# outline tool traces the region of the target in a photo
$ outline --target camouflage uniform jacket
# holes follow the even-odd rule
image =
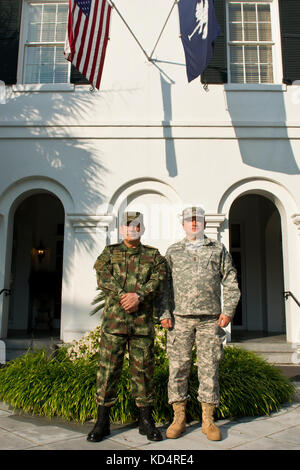
[[[123,242],[118,244],[107,246],[98,258],[94,266],[97,276],[97,282],[99,287],[106,295],[102,325],[104,330],[111,333],[124,334],[148,335],[153,334],[154,329],[153,320],[153,314],[155,298],[166,276],[166,264],[165,259],[156,248],[141,244],[136,248],[128,248]],[[121,297],[126,293],[139,292],[145,299],[139,304],[138,312],[126,313],[120,304]]]
[[[160,320],[171,317],[171,314],[186,315],[219,315],[222,313],[227,315],[233,317],[240,295],[235,269],[232,264],[232,259],[230,255],[223,244],[215,240],[205,237],[203,246],[198,250],[187,250],[185,245],[187,240],[186,238],[170,246],[167,251],[165,256],[167,263],[169,273],[168,280],[165,284],[164,294],[160,308]],[[222,296],[222,307],[221,304],[221,284],[223,289]]]

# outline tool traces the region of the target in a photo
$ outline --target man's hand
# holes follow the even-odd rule
[[[165,319],[161,320],[161,326],[166,329],[172,328],[172,319],[170,318]]]
[[[132,313],[138,310],[139,303],[140,303],[138,295],[135,293],[127,293],[122,296],[120,301],[121,305],[127,313]]]
[[[225,328],[231,321],[231,317],[227,315],[223,314],[221,314],[219,318],[219,319],[218,323],[220,327]]]

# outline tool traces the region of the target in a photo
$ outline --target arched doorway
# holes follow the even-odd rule
[[[244,332],[254,336],[281,335],[286,333],[285,309],[283,293],[284,289],[281,218],[278,210],[273,202],[265,196],[251,193],[240,196],[231,205],[229,217],[230,239],[230,250],[237,269],[242,294],[232,326],[232,336],[233,340]]]
[[[174,243],[176,236],[178,237],[180,226],[176,217],[176,213],[169,200],[163,195],[156,192],[145,192],[135,193],[129,196],[125,202],[127,204],[119,213],[118,221],[120,226],[123,211],[138,211],[143,214],[145,229],[142,239],[142,243],[148,245],[156,247],[160,250],[161,254],[165,254],[166,251],[170,244]]]
[[[11,293],[9,305],[8,326],[8,336],[24,335],[45,336],[59,336],[61,312],[61,300],[64,230],[64,223],[65,217],[63,205],[57,197],[51,193],[45,192],[31,194],[21,202],[15,210],[13,222],[13,237],[11,261],[11,274],[10,279]]]
[[[110,211],[116,216],[116,222],[115,231],[110,233],[110,243],[120,242],[121,238],[119,232],[121,218],[124,211],[139,211],[144,214],[145,232],[142,238],[142,243],[154,246],[160,250],[161,254],[165,254],[168,247],[177,240],[183,238],[179,216],[183,206],[182,202],[172,187],[167,184],[154,179],[146,178],[142,178],[138,180],[131,181],[116,191],[109,204]]]

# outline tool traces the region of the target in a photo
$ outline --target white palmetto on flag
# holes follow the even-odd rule
[[[66,37],[64,52],[65,58],[73,64],[76,68],[96,89],[100,89],[100,85],[109,33],[111,6],[107,0],[69,0],[68,27]]]
[[[203,73],[213,56],[214,48],[214,42],[220,33],[220,28],[215,13],[213,0],[178,0],[181,38],[183,45],[186,61],[186,68],[188,80],[190,82]]]
[[[206,39],[207,38],[208,28],[208,9],[209,7],[208,0],[203,0],[203,2],[201,1],[197,2],[195,14],[196,19],[197,23],[196,27],[190,35],[188,35],[188,39],[191,40],[191,39],[197,31],[199,35],[202,33],[202,39]]]

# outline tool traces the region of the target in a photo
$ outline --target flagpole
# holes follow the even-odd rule
[[[116,6],[112,0],[107,0],[111,7],[115,9],[118,14],[126,26],[137,43],[146,57],[148,61],[151,61],[151,59],[143,48],[141,44],[129,26]]]
[[[178,2],[178,0],[174,0],[174,2],[172,6],[168,16],[164,24],[160,34],[151,53],[149,57],[149,60],[152,60],[152,57],[159,41],[167,24],[168,21],[175,6]]]

